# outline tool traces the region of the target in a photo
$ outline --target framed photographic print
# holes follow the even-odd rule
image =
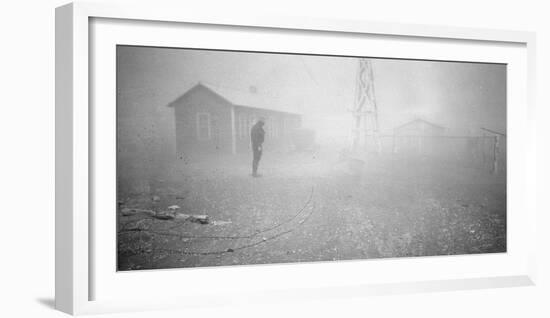
[[[346,21],[270,17],[195,15],[174,8],[126,7],[79,3],[58,8],[56,14],[56,308],[74,314],[219,304],[270,299],[299,299],[526,285],[533,284],[535,206],[529,189],[534,187],[533,142],[534,37],[533,33]]]

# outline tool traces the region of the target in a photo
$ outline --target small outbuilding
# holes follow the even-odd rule
[[[423,119],[417,118],[394,128],[394,132],[393,153],[399,153],[416,154],[420,155],[436,153],[443,141],[441,137],[445,135],[446,128],[442,126]]]

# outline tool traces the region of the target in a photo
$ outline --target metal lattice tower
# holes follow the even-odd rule
[[[381,145],[379,136],[378,113],[375,94],[374,79],[372,64],[370,59],[362,58],[358,60],[359,65],[356,82],[355,103],[352,111],[353,119],[353,139],[352,150],[357,151],[362,139],[365,150],[368,150],[368,139],[371,135],[378,154],[381,152]]]

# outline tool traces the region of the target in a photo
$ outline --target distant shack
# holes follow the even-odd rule
[[[219,87],[214,87],[200,82],[168,105],[174,109],[176,148],[178,157],[200,154],[212,154],[216,153],[233,154],[249,151],[250,143],[250,130],[259,117],[266,118],[266,140],[264,146],[266,150],[280,149],[290,145],[292,132],[301,126],[301,118],[299,114],[277,110],[275,103],[269,103],[270,99],[260,95],[256,87],[252,86],[248,91],[244,91]]]
[[[423,155],[430,155],[437,151],[441,143],[441,138],[437,138],[445,135],[446,128],[442,126],[425,120],[417,118],[394,128],[394,132],[393,153],[401,153]]]

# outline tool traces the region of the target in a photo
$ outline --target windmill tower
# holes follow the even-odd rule
[[[362,58],[358,60],[358,69],[356,82],[355,99],[354,106],[352,110],[353,122],[353,132],[352,151],[358,151],[362,141],[364,150],[368,151],[368,144],[369,136],[372,137],[377,154],[381,152],[381,145],[379,136],[378,113],[375,94],[374,79],[372,64],[371,60],[366,58]]]

